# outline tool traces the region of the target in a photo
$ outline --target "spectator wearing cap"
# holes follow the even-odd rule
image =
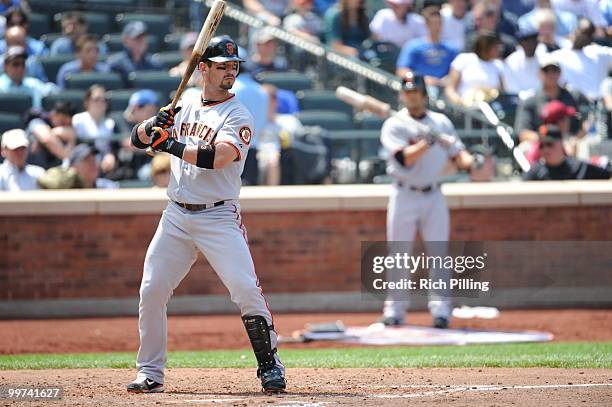
[[[99,177],[100,170],[96,159],[98,152],[95,147],[87,143],[83,143],[76,146],[71,154],[68,167],[55,167],[51,168],[38,178],[39,187],[43,189],[69,189],[92,188],[116,188],[119,186],[115,182]]]
[[[535,25],[538,31],[539,36],[538,37],[539,43],[535,53],[539,56],[564,48],[571,48],[571,41],[565,37],[559,36],[556,32],[557,18],[551,9],[542,8],[537,10],[535,14]]]
[[[525,97],[525,93],[537,90],[541,87],[541,82],[539,76],[539,63],[536,54],[536,49],[538,45],[538,32],[535,30],[518,30],[517,37],[520,47],[504,60],[504,79],[505,89],[507,93],[522,95]]]
[[[76,108],[72,103],[60,101],[56,103],[50,112],[36,112],[32,114],[27,124],[26,132],[33,141],[28,161],[33,164],[39,165],[45,169],[61,165],[64,159],[68,159],[76,143],[76,133],[72,125],[72,118],[76,112]]]
[[[285,58],[278,55],[278,44],[276,39],[269,29],[263,28],[254,33],[255,52],[252,53],[245,67],[253,77],[257,77],[258,74],[265,71],[270,71],[283,72],[288,70],[287,60]]]
[[[19,93],[28,95],[32,97],[32,104],[34,108],[40,109],[43,97],[57,90],[54,84],[43,82],[36,78],[25,76],[25,67],[27,56],[25,49],[22,47],[15,46],[8,49],[4,56],[4,72],[0,77],[0,93]]]
[[[76,132],[78,142],[86,142],[95,145],[96,149],[101,155],[101,168],[106,173],[112,171],[116,165],[116,159],[113,153],[113,142],[112,138],[115,131],[115,123],[113,119],[108,116],[108,102],[106,98],[106,92],[105,88],[99,85],[93,85],[86,91],[84,102],[85,111],[77,114],[73,116],[72,124]]]
[[[141,170],[151,162],[151,158],[142,149],[131,148],[129,136],[133,127],[138,123],[142,122],[156,115],[160,106],[160,101],[156,92],[150,89],[144,89],[138,91],[131,95],[128,104],[121,118],[115,122],[119,133],[124,136],[121,141],[117,155],[118,159],[118,165],[111,173],[107,174],[107,178],[115,180],[132,179],[146,179],[146,170],[141,174]]]
[[[575,159],[577,158],[567,156],[563,146],[563,136],[561,131],[557,126],[549,125],[544,125],[539,128],[538,135],[539,142],[540,160],[532,166],[530,170],[523,175],[523,180],[534,181],[561,180],[606,179],[608,179],[612,176],[609,168],[603,168]]]
[[[38,166],[26,164],[29,142],[25,132],[20,129],[14,129],[6,131],[2,134],[1,139],[2,157],[6,160],[0,166],[0,191],[13,191],[32,190],[37,189],[37,178],[44,173],[44,169]]]
[[[180,42],[180,49],[183,59],[179,64],[169,70],[169,75],[177,77],[182,77],[187,69],[197,39],[198,33],[194,32],[190,32],[183,35]],[[197,68],[191,76],[188,82],[187,86],[201,88],[202,78],[201,73]]]
[[[459,52],[463,51],[465,47],[465,42],[469,19],[469,15],[467,11],[468,5],[468,0],[448,0],[448,7],[443,7],[440,12],[443,20],[441,39],[442,37],[442,42],[453,48]]]
[[[56,83],[60,88],[64,88],[67,77],[72,74],[86,72],[102,72],[106,73],[110,72],[110,66],[103,62],[99,62],[99,51],[96,36],[89,34],[85,34],[78,39],[76,45],[76,55],[77,59],[68,62],[61,66],[58,72]]]
[[[503,75],[503,64],[499,59],[499,36],[493,32],[485,32],[480,34],[475,44],[475,52],[461,53],[453,60],[445,89],[446,96],[452,103],[470,106],[478,100],[490,100],[495,98],[504,90]]]
[[[32,56],[41,57],[48,55],[49,51],[43,42],[37,39],[28,36],[29,19],[27,14],[21,9],[13,9],[6,13],[6,29],[4,39],[0,40],[0,53],[5,53],[7,49],[14,45],[19,45],[25,48],[28,55]],[[11,14],[15,14],[14,18]]]
[[[555,10],[568,12],[575,16],[585,18],[592,22],[596,28],[598,36],[604,36],[604,29],[607,28],[607,23],[599,4],[599,0],[582,0],[578,1],[574,0],[550,0],[552,6]],[[602,3],[608,2],[610,0],[603,0]]]
[[[283,28],[292,33],[314,42],[319,42],[323,32],[323,19],[313,11],[313,0],[292,0],[291,5],[292,12],[283,19]]]
[[[465,50],[469,52],[474,52],[476,47],[476,43],[479,37],[483,34],[491,32],[497,33],[498,40],[502,48],[501,56],[504,58],[516,50],[516,42],[514,38],[515,29],[511,35],[499,29],[500,21],[500,7],[498,1],[480,0],[473,6],[471,14],[472,15],[473,27],[470,27],[469,32],[466,37],[466,43]]]
[[[334,51],[347,56],[356,57],[360,54],[363,41],[370,37],[370,31],[365,6],[365,0],[340,0],[337,4],[329,8],[325,14],[324,19],[325,30],[324,34],[325,42]]]
[[[112,71],[119,73],[122,77],[126,86],[129,84],[129,75],[131,72],[147,70],[163,70],[162,65],[153,59],[151,54],[147,52],[148,46],[148,30],[146,24],[141,21],[133,21],[125,25],[122,34],[122,38],[124,50],[108,57],[107,61]]]
[[[570,118],[576,117],[576,108],[568,106],[557,100],[553,100],[544,105],[541,114],[542,126],[551,125],[557,127],[561,133],[564,143],[565,151],[573,155],[576,149],[574,141],[570,139]],[[525,158],[532,164],[540,159],[539,141],[525,141],[520,144],[521,150],[525,151]]]
[[[375,14],[370,23],[370,30],[374,39],[380,41],[390,42],[400,48],[412,40],[420,38],[426,38],[428,34],[424,18],[420,15],[413,12],[413,0],[385,0],[386,8],[381,9]]]
[[[549,55],[540,60],[540,70],[539,75],[541,83],[541,89],[537,91],[532,95],[519,102],[515,123],[515,131],[518,135],[520,141],[534,141],[538,140],[538,135],[537,130],[542,123],[542,114],[544,106],[551,101],[556,100],[562,102],[565,106],[569,106],[577,110],[580,103],[586,103],[586,99],[578,93],[575,98],[570,92],[559,84],[559,80],[561,75],[561,70],[559,62],[553,56]],[[583,134],[582,129],[582,122],[575,117],[571,122],[570,130],[570,134],[580,136]]]
[[[562,80],[568,87],[585,95],[592,101],[596,101],[602,97],[601,90],[601,84],[612,68],[612,47],[607,47],[594,43],[595,27],[589,20],[582,18],[579,22],[573,37],[573,44],[571,49],[561,49],[552,54],[560,63],[562,76]]]
[[[550,0],[536,0],[535,8],[522,16],[518,20],[518,25],[521,30],[538,29],[537,14],[542,10],[547,10],[553,13],[555,17],[556,23],[555,29],[558,36],[564,37],[570,35],[575,29],[577,22],[576,15],[569,12],[552,8]]]
[[[407,71],[411,71],[420,76],[424,76],[427,84],[431,86],[439,86],[443,85],[442,79],[448,75],[451,63],[457,55],[456,50],[441,42],[442,20],[439,10],[435,6],[431,6],[424,9],[422,13],[425,18],[429,34],[427,38],[414,39],[403,46],[397,61],[397,75],[403,78]]]

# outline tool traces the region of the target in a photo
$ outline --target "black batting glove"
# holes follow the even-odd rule
[[[163,129],[168,129],[174,125],[174,118],[177,113],[181,110],[181,107],[172,108],[168,105],[160,109],[158,113],[155,118],[154,125],[155,127],[159,127]]]

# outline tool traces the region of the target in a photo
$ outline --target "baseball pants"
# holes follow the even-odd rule
[[[221,206],[201,211],[189,211],[170,201],[163,213],[156,232],[149,246],[144,263],[144,270],[140,290],[139,321],[140,345],[137,358],[138,380],[150,379],[164,384],[164,369],[166,362],[167,340],[167,303],[176,287],[187,274],[196,259],[197,249],[202,252],[229,292],[231,300],[239,307],[241,315],[259,315],[264,317],[270,326],[273,322],[270,310],[260,287],[246,239],[246,231],[243,227],[238,203],[227,203]],[[272,349],[277,346],[277,333],[271,330]],[[277,357],[277,364],[284,370]]]
[[[401,251],[414,255],[421,253],[413,253],[412,243],[416,237],[418,230],[424,242],[427,256],[446,256],[448,248],[447,244],[450,232],[450,219],[448,207],[444,197],[439,188],[429,192],[423,192],[413,191],[408,188],[395,186],[394,184],[388,205],[387,220],[387,240],[391,242],[400,241],[405,243],[401,245]],[[383,316],[402,320],[409,305],[409,295],[408,290],[394,290],[389,292],[383,308]],[[428,290],[428,308],[433,317],[451,318],[451,291],[447,290]],[[431,268],[429,272],[429,278],[433,281],[441,280],[446,281],[448,287],[450,283],[451,270],[440,268]],[[398,281],[402,278],[410,278],[409,270],[391,270],[388,276],[388,281]]]

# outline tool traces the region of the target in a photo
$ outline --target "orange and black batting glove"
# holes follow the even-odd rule
[[[180,158],[182,158],[184,150],[186,146],[184,143],[179,142],[169,135],[168,131],[159,127],[153,127],[152,130],[151,148],[156,151],[160,151],[167,152]]]
[[[168,129],[174,125],[174,118],[177,113],[181,110],[181,107],[171,108],[169,104],[168,106],[162,107],[159,111],[155,118],[154,125],[155,127],[159,127],[163,129]]]

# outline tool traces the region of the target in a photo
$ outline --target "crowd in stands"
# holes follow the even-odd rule
[[[396,54],[394,73],[401,78],[410,72],[425,77],[431,99],[443,99],[450,105],[472,110],[478,102],[511,101],[512,119],[516,139],[532,168],[522,176],[527,179],[610,178],[610,161],[590,156],[588,147],[597,142],[612,142],[612,78],[612,0],[243,0],[243,9],[263,20],[268,26],[249,32],[249,40],[239,52],[247,57],[233,90],[239,99],[251,110],[256,121],[255,135],[243,176],[245,184],[278,184],[282,182],[282,151],[306,129],[300,121],[298,97],[295,92],[266,84],[262,77],[271,72],[289,72],[291,64],[270,27],[278,27],[350,58],[368,60],[367,54],[382,43]],[[163,187],[169,176],[169,160],[161,153],[152,158],[130,147],[128,135],[133,125],[151,116],[171,98],[170,92],[184,73],[198,34],[185,31],[176,42],[168,59],[153,53],[163,41],[146,21],[132,20],[119,25],[120,34],[100,36],[91,32],[84,12],[66,10],[55,18],[57,34],[39,37],[32,35],[32,12],[25,0],[0,1],[0,95],[29,95],[31,108],[19,113],[20,128],[6,128],[1,140],[0,190],[79,187],[115,188],[124,181],[137,180]],[[159,82],[146,87],[137,85],[143,71],[161,73]],[[185,97],[199,98],[200,74],[196,69]],[[202,26],[196,14],[191,14],[191,28]],[[169,90],[155,86],[162,83],[170,83]],[[88,82],[88,73],[101,80]],[[62,62],[50,70],[51,60]],[[202,5],[190,1],[193,11]]]

